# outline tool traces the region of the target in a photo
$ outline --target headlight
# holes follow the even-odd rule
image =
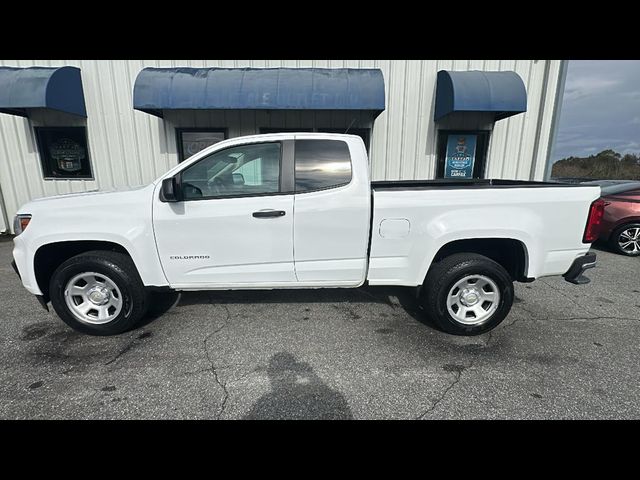
[[[27,227],[31,219],[31,215],[19,214],[15,216],[13,224],[13,229],[16,236],[22,233]]]

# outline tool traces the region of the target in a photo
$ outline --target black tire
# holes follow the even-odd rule
[[[609,245],[612,250],[617,253],[628,256],[640,256],[640,249],[636,252],[630,252],[626,251],[621,247],[619,243],[621,234],[630,228],[640,228],[640,223],[630,223],[621,226],[615,229],[612,233],[609,239]]]
[[[422,305],[428,316],[444,331],[451,334],[469,336],[483,334],[494,328],[503,321],[512,307],[514,294],[513,282],[508,272],[498,263],[482,255],[470,253],[458,253],[445,258],[433,265],[427,274],[422,292]],[[467,325],[458,321],[447,309],[447,300],[449,293],[456,283],[468,275],[481,275],[489,278],[497,285],[500,295],[497,307],[493,313],[481,323],[476,325]]]
[[[59,317],[73,329],[86,334],[102,336],[114,335],[122,333],[133,328],[146,312],[148,303],[146,290],[135,266],[130,257],[118,252],[96,250],[80,254],[65,261],[54,272],[50,280],[49,292],[52,305]],[[93,272],[105,275],[116,284],[122,295],[122,307],[120,313],[112,320],[107,323],[99,324],[89,324],[78,320],[67,305],[65,300],[64,291],[67,284],[74,276],[86,272]]]

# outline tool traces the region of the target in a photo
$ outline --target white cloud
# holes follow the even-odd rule
[[[552,158],[555,160],[569,156],[587,155],[607,149],[613,149],[622,153],[640,153],[640,61],[604,61],[570,61],[564,95],[558,135]]]
[[[582,77],[571,79],[571,81],[567,80],[565,88],[565,98],[569,100],[575,100],[593,95],[604,94],[610,95],[616,93],[613,87],[622,83],[622,80],[600,77]]]

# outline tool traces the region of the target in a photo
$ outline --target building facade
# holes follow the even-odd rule
[[[556,60],[340,60],[244,61],[240,60],[94,61],[0,61],[0,231],[10,231],[12,218],[23,203],[39,197],[147,184],[188,156],[224,138],[278,131],[311,131],[346,132],[360,135],[369,149],[372,180],[459,178],[545,179],[563,85],[564,62]]]

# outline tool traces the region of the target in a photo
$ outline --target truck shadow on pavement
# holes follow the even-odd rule
[[[290,352],[279,352],[272,356],[266,369],[271,386],[271,391],[258,399],[243,419],[303,419],[307,420],[316,419],[353,419],[352,413],[343,394],[324,384],[308,363],[298,361]]]
[[[166,313],[173,308],[194,305],[221,304],[263,304],[286,303],[294,304],[307,303],[357,304],[368,303],[388,306],[399,313],[404,312],[420,323],[430,328],[438,329],[422,309],[415,293],[415,289],[406,287],[366,286],[358,288],[342,289],[338,288],[310,289],[239,290],[209,291],[158,293],[153,294],[150,310],[141,324],[137,327],[149,324]]]

